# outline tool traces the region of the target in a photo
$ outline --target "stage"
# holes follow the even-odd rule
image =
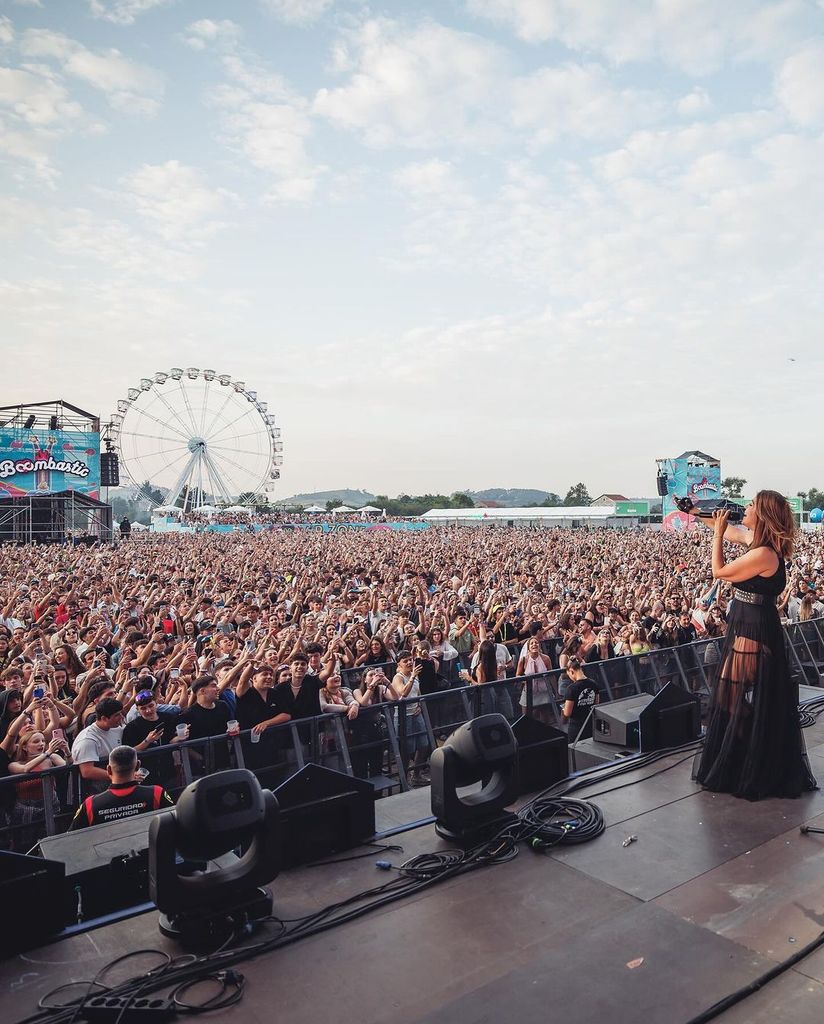
[[[267,1024],[273,1019],[298,1024],[353,1018],[361,1024],[456,1021],[492,1024],[509,1021],[575,1024],[680,1024],[798,951],[824,929],[824,836],[799,834],[801,823],[824,825],[824,791],[793,801],[746,802],[702,792],[690,779],[691,759],[681,754],[575,794],[595,801],[605,813],[607,831],[595,841],[545,855],[523,847],[515,860],[462,875],[362,918],[240,965],[248,981],[241,1005],[220,1013],[215,1019]],[[16,1021],[34,1012],[38,998],[62,982],[91,978],[106,962],[129,950],[145,946],[176,951],[158,932],[154,912],[18,956],[0,965],[5,1020]],[[388,879],[373,863],[383,857],[397,864],[418,853],[445,848],[428,823],[384,840],[404,849],[325,867],[306,867],[283,873],[272,885],[276,915],[285,919],[299,917]],[[727,1022],[819,1024],[824,1003],[824,947],[717,1019]],[[424,789],[377,801],[378,830],[388,830],[429,815],[429,791]],[[824,719],[804,732],[814,770],[824,784]],[[141,969],[134,961],[114,982]]]

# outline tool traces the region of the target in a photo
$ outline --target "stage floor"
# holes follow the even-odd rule
[[[543,856],[523,847],[516,860],[461,876],[345,925],[242,965],[248,983],[242,1004],[219,1015],[220,1020],[267,1024],[274,1019],[295,1024],[352,1019],[361,1024],[450,1021],[496,1024],[508,1021],[575,1024],[680,1024],[793,954],[824,929],[824,836],[802,836],[799,824],[824,825],[824,790],[790,801],[745,802],[701,791],[690,779],[691,760],[681,755],[576,794],[594,800],[604,811],[608,831],[594,842]],[[175,949],[157,931],[154,912],[21,955],[0,965],[4,1020],[17,1021],[34,1011],[38,997],[61,982],[91,978],[108,960],[137,947]],[[824,948],[717,1019],[726,1022],[818,1024],[824,1015]],[[304,868],[282,874],[272,886],[278,916],[296,918],[387,879],[368,858],[328,867]],[[428,789],[378,801],[380,829],[428,816]],[[387,840],[403,845],[403,853],[377,854],[398,864],[411,855],[444,847],[428,824]],[[824,787],[824,720],[805,732],[813,769]],[[628,848],[621,845],[629,834],[639,837]]]

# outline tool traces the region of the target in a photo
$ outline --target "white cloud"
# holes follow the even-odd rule
[[[440,199],[448,198],[453,201],[467,201],[469,197],[466,183],[460,178],[451,162],[438,158],[406,165],[395,173],[394,180],[400,190],[414,198],[427,198],[436,197]]]
[[[151,10],[175,1],[173,0],[88,0],[88,5],[93,16],[119,25],[132,25],[137,18]]]
[[[737,152],[746,149],[780,129],[781,121],[774,113],[756,110],[686,126],[675,125],[662,127],[656,130],[639,130],[629,135],[620,148],[595,157],[593,163],[596,170],[608,180],[667,173],[704,154],[719,151]]]
[[[183,249],[149,239],[119,220],[102,216],[94,211],[82,207],[55,212],[53,224],[49,227],[49,241],[56,251],[67,257],[67,267],[79,268],[89,261],[106,268],[106,274],[121,275],[127,278],[155,279],[167,282],[192,280],[197,274],[200,264],[191,254]]]
[[[14,39],[14,29],[11,20],[5,16],[0,16],[0,44],[10,44]]]
[[[273,202],[303,202],[312,198],[324,168],[314,164],[308,155],[307,146],[312,130],[307,103],[292,91],[284,80],[260,67],[247,57],[227,56],[223,61],[228,81],[214,90],[211,97],[220,113],[224,136],[229,145],[243,155],[253,167],[267,174],[268,184],[264,199]]]
[[[824,119],[824,39],[817,39],[784,61],[777,75],[775,88],[777,97],[793,121],[801,125],[808,126],[819,125]]]
[[[19,68],[0,67],[0,106],[6,107],[19,120],[33,126],[61,126],[79,117],[83,113],[80,105],[72,101],[62,82],[46,68],[35,65],[25,65]]]
[[[337,88],[319,90],[314,101],[314,111],[341,127],[360,133],[368,144],[381,147],[393,144],[418,147],[437,145],[447,140],[456,143],[487,142],[500,136],[503,117],[500,88],[508,72],[508,55],[488,40],[429,21],[410,29],[399,23],[384,18],[370,20],[346,36],[336,49],[337,68],[351,73],[347,83]]]
[[[550,142],[562,135],[572,135],[591,140],[623,137],[629,129],[638,124],[646,124],[659,120],[663,111],[663,103],[658,97],[642,90],[614,85],[605,69],[597,65],[568,63],[562,66],[544,68],[513,83],[512,119],[516,127],[533,129],[536,141]]]
[[[241,36],[240,26],[228,19],[217,21],[209,19],[202,19],[189,24],[183,32],[183,42],[193,50],[202,51],[213,45],[229,48],[233,47]]]
[[[133,207],[146,224],[165,239],[185,243],[197,242],[226,225],[222,219],[229,203],[236,201],[236,197],[224,190],[210,188],[198,170],[173,160],[159,165],[146,164],[121,179],[121,198]]]
[[[746,58],[764,57],[800,35],[801,29],[796,23],[802,7],[791,0],[725,0],[724,4],[713,0],[636,0],[631,4],[605,0],[491,0],[466,0],[468,9],[473,14],[508,26],[527,42],[557,41],[574,51],[600,54],[617,63],[658,59],[695,74],[703,74],[715,70],[727,57]]]
[[[52,182],[56,175],[51,156],[55,142],[77,127],[86,123],[84,113],[80,105],[73,101],[59,77],[48,68],[38,64],[25,64],[16,68],[0,67],[0,152],[10,161],[18,181],[26,176],[21,163],[30,166],[40,180]]]
[[[702,87],[696,85],[690,92],[679,99],[676,103],[676,110],[679,115],[686,118],[697,117],[711,109],[712,102],[707,91]]]
[[[273,14],[279,19],[289,24],[304,26],[314,23],[323,14],[332,7],[334,0],[261,0],[262,6]]]
[[[29,29],[22,38],[20,48],[24,55],[56,60],[67,75],[74,77],[103,92],[112,106],[128,111],[150,114],[156,112],[163,89],[163,78],[157,71],[127,58],[116,49],[93,51],[65,35],[47,30]]]
[[[43,6],[42,0],[13,0],[14,4],[18,6],[25,7],[42,8]]]
[[[368,145],[386,148],[393,145],[421,148],[448,146],[474,146],[551,143],[566,135],[592,141],[621,137],[634,126],[658,122],[666,107],[661,99],[649,91],[616,83],[606,69],[595,63],[579,64],[569,62],[516,76],[510,54],[487,40],[428,21],[413,27],[386,19],[373,19],[340,39],[333,52],[335,69],[349,77],[343,86],[318,90],[313,110],[339,126],[359,134]]]

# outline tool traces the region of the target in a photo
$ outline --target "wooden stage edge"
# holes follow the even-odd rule
[[[691,762],[680,754],[575,794],[601,806],[608,830],[595,841],[545,855],[524,847],[513,861],[460,876],[342,926],[241,964],[247,983],[242,1003],[215,1016],[220,1022],[314,1024],[321,1020],[357,1020],[358,1024],[549,1022],[569,1024],[683,1024],[729,993],[754,980],[819,936],[824,928],[824,836],[800,834],[802,823],[824,825],[824,788],[793,801],[770,800],[754,804],[704,792],[690,780]],[[18,1021],[35,1011],[38,998],[60,983],[90,979],[105,963],[134,948],[178,949],[158,932],[154,911],[23,954],[0,964],[4,1022]],[[820,1023],[824,1014],[824,947],[718,1018],[726,1024]],[[336,865],[285,871],[271,884],[276,914],[283,919],[300,917],[388,879],[369,857]],[[428,816],[429,790],[419,790],[377,802],[379,830]],[[399,864],[414,854],[445,848],[429,824],[391,838],[404,852],[375,854]],[[814,772],[824,787],[824,721],[804,731]],[[638,836],[630,846],[621,845],[628,835]]]

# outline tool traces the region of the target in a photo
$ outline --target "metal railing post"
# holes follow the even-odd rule
[[[50,836],[55,834],[55,820],[53,800],[54,790],[53,776],[50,772],[42,787],[45,827],[46,835]]]
[[[410,788],[406,772],[405,760],[401,755],[400,745],[398,739],[398,735],[395,726],[393,709],[385,706],[380,709],[384,716],[387,732],[387,738],[398,773],[399,780],[402,791],[409,791]]]
[[[343,724],[344,715],[335,715],[332,723],[333,729],[336,733],[341,757],[345,767],[346,774],[353,776],[353,771],[346,734]]]
[[[611,686],[605,668],[605,663],[600,661],[597,665],[599,675],[610,701],[614,699]]]

